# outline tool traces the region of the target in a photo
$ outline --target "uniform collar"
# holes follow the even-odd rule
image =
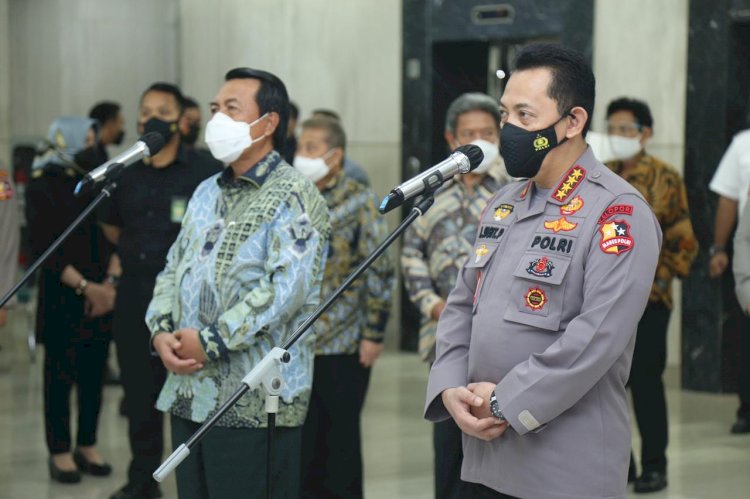
[[[592,178],[596,179],[600,176],[599,163],[589,146],[574,163],[558,180],[550,192],[547,202],[560,206],[569,202],[586,182],[587,174]],[[546,203],[538,203],[531,207],[532,191],[535,187],[532,180],[528,180],[523,188],[519,190],[515,198],[518,203],[518,220],[539,214],[544,211]]]
[[[242,185],[247,183],[258,188],[262,187],[266,180],[282,161],[281,155],[275,150],[273,150],[265,156],[247,171],[239,177],[235,178],[233,169],[227,166],[217,180],[220,187],[227,187],[233,185]]]

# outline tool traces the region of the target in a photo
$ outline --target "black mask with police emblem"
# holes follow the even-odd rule
[[[173,136],[178,130],[177,121],[165,121],[154,117],[151,118],[143,124],[143,131],[142,135],[152,132],[156,132],[162,136],[165,144],[168,143]]]
[[[506,169],[509,175],[516,178],[532,178],[537,175],[546,156],[553,148],[565,142],[567,137],[558,143],[554,127],[564,118],[568,116],[568,112],[549,127],[536,131],[529,131],[509,123],[504,124],[501,131],[501,155],[504,161]]]

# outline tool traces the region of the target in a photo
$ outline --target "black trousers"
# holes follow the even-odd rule
[[[461,480],[461,468],[463,459],[462,438],[462,432],[453,419],[449,419],[433,424],[433,443],[435,459],[435,499],[461,499],[469,497],[470,484]]]
[[[750,318],[742,314],[741,335],[741,348],[739,374],[738,387],[738,393],[740,401],[740,406],[737,412],[737,417],[750,418]]]
[[[512,496],[501,493],[483,485],[475,483],[466,483],[466,493],[462,498],[473,499],[519,499]]]
[[[180,499],[221,499],[266,498],[266,460],[267,428],[237,428],[213,427],[191,451],[189,456],[176,469],[178,495]],[[277,499],[296,499],[300,497],[299,481],[300,465],[301,428],[277,427],[274,434],[272,473],[273,497]],[[172,415],[171,419],[172,441],[175,447],[185,442],[201,425]]]
[[[370,369],[360,365],[358,354],[346,355],[323,355],[315,357],[313,383],[310,403],[306,420],[303,429],[302,460],[302,498],[363,498],[363,475],[360,416],[369,383]]]
[[[159,357],[151,354],[150,345],[150,331],[145,327],[144,317],[153,292],[155,274],[137,275],[129,275],[126,271],[121,278],[116,303],[113,330],[121,373],[121,380],[126,400],[125,408],[129,426],[128,433],[132,457],[128,471],[128,483],[134,486],[142,486],[148,483],[156,484],[151,475],[161,463],[163,452],[163,414],[155,408],[156,400],[166,378],[166,371]]]
[[[78,416],[77,436],[76,443],[79,447],[95,445],[102,399],[104,368],[107,357],[109,341],[104,339],[96,340],[72,340],[64,342],[46,341],[45,346],[45,354],[43,367],[44,383],[43,393],[45,421],[46,441],[50,454],[57,454],[71,451],[70,408],[70,396],[73,385],[77,386]]]
[[[661,303],[649,303],[638,325],[636,341],[629,382],[636,419],[641,438],[641,472],[666,472],[667,463],[666,454],[668,439],[667,407],[662,376],[666,366],[666,346],[667,329],[671,310]]]

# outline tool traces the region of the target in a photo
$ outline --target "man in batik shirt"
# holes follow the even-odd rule
[[[660,224],[663,234],[663,244],[648,304],[639,324],[629,383],[642,442],[641,455],[641,475],[636,479],[634,490],[639,493],[661,490],[667,486],[667,468],[666,451],[668,439],[667,412],[662,374],[666,366],[666,344],[667,330],[673,304],[671,291],[673,278],[687,276],[699,248],[690,221],[684,182],[674,168],[646,152],[644,148],[653,132],[653,119],[647,104],[634,99],[620,98],[610,103],[607,110],[609,140],[617,160],[607,163],[608,167],[626,180],[642,194],[651,206]],[[635,467],[632,458],[630,478],[635,479]]]
[[[420,330],[419,351],[423,360],[432,363],[435,358],[435,333],[438,319],[459,272],[469,254],[474,252],[473,246],[481,213],[494,193],[509,180],[499,153],[499,134],[500,116],[497,102],[487,95],[479,93],[469,93],[459,97],[452,103],[447,112],[444,135],[449,149],[471,143],[481,147],[485,156],[483,162],[470,174],[460,176],[436,196],[434,206],[422,217],[417,219],[405,234],[401,259],[405,285],[410,299],[421,311],[422,322]],[[436,499],[461,498],[467,495],[465,485],[460,479],[462,448],[461,432],[452,418],[434,425],[433,438],[435,454],[435,481]],[[502,219],[511,212],[498,207],[495,216]]]
[[[158,409],[171,413],[172,441],[176,447],[196,431],[240,385],[243,378],[275,346],[279,346],[318,305],[329,231],[329,217],[325,202],[316,187],[284,161],[274,148],[283,143],[288,115],[288,96],[284,85],[275,75],[247,67],[228,71],[225,82],[211,106],[213,116],[206,128],[206,141],[213,155],[230,167],[200,184],[188,205],[179,234],[168,255],[166,267],[158,277],[146,319],[152,334],[152,343],[170,373],[157,402]],[[263,389],[249,392],[227,412],[176,470],[179,497],[263,497],[266,489],[266,466],[272,467],[272,483],[277,497],[299,497],[301,427],[305,418],[312,379],[314,335],[308,335],[290,347],[291,362],[281,367],[284,383],[280,399],[272,462],[266,464],[266,415]]]
[[[386,323],[389,315],[394,278],[392,260],[386,252],[352,285],[314,325],[316,344],[313,385],[309,411],[303,430],[302,497],[311,498],[346,497],[363,497],[363,472],[361,446],[360,417],[368,386],[371,368],[382,350]],[[326,299],[386,237],[388,233],[385,221],[377,212],[378,198],[371,189],[345,174],[343,168],[346,146],[345,130],[334,120],[320,117],[303,122],[294,163],[296,168],[314,182],[326,200],[331,216],[331,238],[322,288],[322,299]]]

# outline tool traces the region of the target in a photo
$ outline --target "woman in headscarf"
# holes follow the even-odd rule
[[[94,219],[90,217],[80,225],[40,268],[36,332],[39,340],[45,344],[44,375],[44,401],[46,440],[50,455],[48,464],[51,478],[64,483],[75,483],[81,481],[81,472],[101,476],[110,475],[111,468],[95,448],[99,413],[102,400],[102,388],[110,336],[109,324],[115,296],[114,283],[107,282],[107,268],[111,251]],[[50,125],[47,140],[33,164],[31,181],[27,189],[26,211],[31,249],[35,258],[39,257],[92,200],[92,196],[75,197],[73,193],[77,183],[93,166],[95,136],[94,121],[83,117],[60,117]],[[73,385],[77,385],[78,417],[76,447],[72,448],[70,424],[70,393]]]

